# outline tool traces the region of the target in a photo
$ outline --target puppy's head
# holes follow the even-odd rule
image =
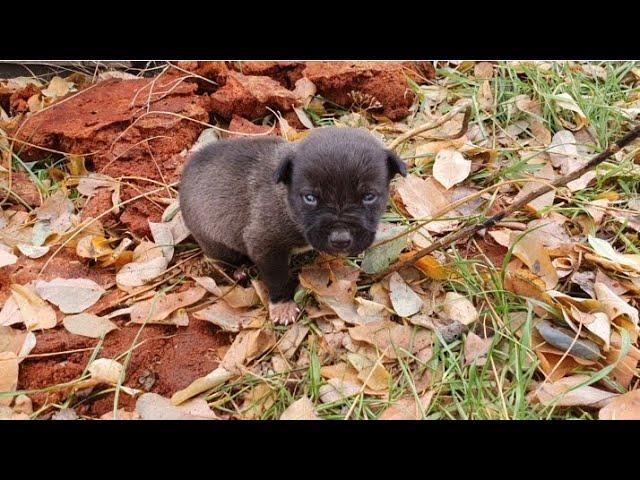
[[[379,220],[387,204],[389,193],[389,183],[396,173],[406,176],[406,168],[403,162],[372,135],[362,130],[347,128],[321,128],[313,131],[304,139],[296,143],[292,150],[282,160],[275,173],[275,180],[287,186],[288,200],[292,213],[303,229],[306,238],[310,245],[317,250],[337,254],[356,255],[370,246],[374,240]]]

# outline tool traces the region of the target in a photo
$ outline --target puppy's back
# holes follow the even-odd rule
[[[253,185],[270,179],[269,176],[277,164],[276,152],[278,145],[285,143],[281,138],[267,137],[219,141],[205,146],[192,153],[184,170],[180,185],[180,203],[186,225],[199,243],[214,241],[222,243],[231,248],[242,250],[242,231],[250,214]]]

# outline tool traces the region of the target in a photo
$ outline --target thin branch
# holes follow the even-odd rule
[[[390,273],[411,265],[421,258],[437,250],[447,247],[458,240],[470,236],[483,229],[490,227],[512,213],[519,210],[537,198],[553,190],[566,185],[570,182],[577,179],[606,160],[621,149],[628,145],[640,136],[640,124],[604,151],[590,160],[587,164],[571,173],[558,178],[552,182],[530,193],[488,219],[481,223],[469,225],[462,229],[448,235],[435,242],[428,247],[421,250],[405,260],[394,264],[381,273],[373,277],[372,281],[377,281]]]

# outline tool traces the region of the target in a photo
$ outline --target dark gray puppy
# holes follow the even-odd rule
[[[357,255],[372,244],[380,218],[388,201],[390,181],[396,173],[406,176],[406,166],[397,156],[366,131],[347,128],[320,128],[311,131],[302,141],[289,143],[279,138],[249,138],[221,141],[207,145],[193,153],[184,171],[180,188],[181,207],[186,225],[207,256],[237,265],[249,259],[256,264],[269,290],[269,314],[275,322],[287,324],[295,320],[299,311],[292,299],[297,283],[290,275],[288,264],[291,251],[308,246],[320,251],[336,254]]]

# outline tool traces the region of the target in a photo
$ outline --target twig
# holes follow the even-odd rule
[[[394,150],[401,144],[409,139],[426,131],[434,129],[450,120],[458,114],[464,111],[465,115],[464,116],[462,128],[456,134],[446,137],[438,138],[438,140],[450,140],[460,138],[466,133],[471,113],[471,105],[468,103],[464,103],[431,123],[425,124],[412,129],[399,136],[387,146],[390,150]]]
[[[552,182],[530,193],[493,216],[481,223],[469,225],[458,231],[448,235],[419,251],[404,261],[398,262],[374,277],[372,281],[378,281],[388,274],[407,266],[411,265],[421,258],[435,251],[446,247],[458,240],[472,235],[482,229],[487,228],[528,204],[535,199],[580,177],[610,157],[640,136],[640,125],[633,129],[603,152],[593,158],[582,167],[569,174],[558,178]]]

